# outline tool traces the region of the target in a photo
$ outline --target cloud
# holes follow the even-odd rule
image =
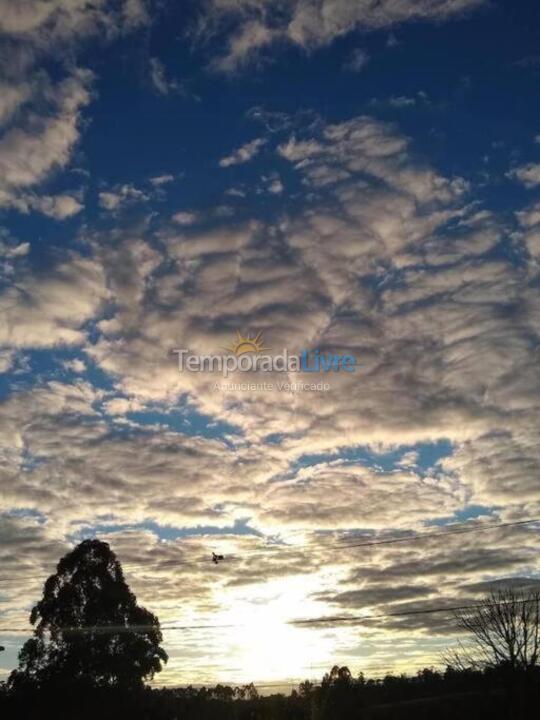
[[[87,369],[85,362],[80,359],[76,358],[72,360],[68,360],[63,363],[64,368],[75,373],[79,374],[84,373]]]
[[[54,0],[45,3],[40,0],[23,0],[15,5],[9,0],[0,0],[0,28],[5,35],[13,38],[15,42],[24,43],[33,47],[35,52],[46,51],[54,45],[58,51],[58,43],[68,43],[101,32],[110,36],[148,21],[144,0],[121,0],[118,4],[107,0],[98,0],[90,5],[84,0]]]
[[[87,351],[102,370],[117,378],[119,391],[142,402],[171,402],[187,393],[201,413],[240,428],[247,442],[260,443],[273,432],[284,436],[278,448],[266,449],[281,470],[300,455],[362,444],[411,444],[446,438],[460,445],[499,431],[507,433],[523,450],[528,442],[520,429],[531,420],[536,374],[530,338],[536,333],[536,302],[518,267],[508,260],[484,257],[508,232],[500,220],[470,204],[468,184],[461,178],[446,177],[415,159],[409,143],[393,126],[364,116],[299,132],[278,144],[278,151],[307,190],[293,213],[279,217],[279,222],[219,223],[182,233],[173,225],[160,229],[159,245],[148,239],[134,242],[130,234],[112,244],[100,240],[99,249],[116,313],[100,324],[101,336]],[[212,390],[212,377],[178,372],[170,356],[171,348],[183,346],[206,353],[227,345],[237,328],[261,329],[272,348],[318,347],[351,352],[361,359],[360,374],[332,378],[332,390],[322,400],[309,394],[221,393]],[[254,508],[249,512],[267,527],[277,524],[293,528],[303,516],[334,527],[347,512],[331,504],[338,491],[327,491],[315,504],[322,517],[301,502],[297,483],[308,482],[299,476],[288,489],[296,503],[276,492],[265,516]],[[418,518],[454,513],[465,500],[459,485],[442,502],[442,483]],[[369,515],[371,524],[397,522],[397,518],[375,504]],[[355,486],[354,472],[332,466],[328,479],[320,474],[321,487],[336,475]],[[468,479],[465,484],[471,497],[488,504],[488,491]],[[370,487],[383,481],[379,477],[366,480],[366,498]],[[515,502],[529,502],[533,496],[525,490]],[[493,502],[502,496],[493,484]],[[455,472],[448,467],[450,488]],[[401,497],[392,507],[406,503]],[[529,472],[525,464],[518,474]]]
[[[29,195],[27,191],[42,182],[54,171],[66,167],[79,137],[80,111],[90,100],[90,87],[93,77],[89,71],[79,69],[51,90],[54,112],[49,115],[31,115],[27,118],[26,127],[10,127],[0,139],[0,206],[13,207],[24,212],[33,209],[61,219],[81,210],[81,205],[73,196],[65,195],[39,198],[34,195]]]
[[[364,49],[360,48],[356,48],[350,55],[349,59],[344,63],[343,68],[352,72],[358,73],[369,63],[370,57],[368,53]]]
[[[75,256],[60,263],[45,276],[36,276],[25,270],[13,284],[0,295],[0,304],[3,320],[0,330],[0,344],[10,348],[40,348],[83,343],[85,336],[82,325],[96,315],[107,296],[102,267],[95,260]]]
[[[444,461],[443,465],[446,470],[456,474],[470,486],[474,500],[480,504],[496,504],[505,505],[519,498],[521,502],[540,502],[540,492],[534,480],[540,469],[540,455],[530,423],[536,411],[535,404],[531,403],[530,413],[524,413],[520,422],[516,424],[512,431],[494,431],[478,438],[474,442],[468,441],[458,448],[452,456]]]
[[[99,204],[102,209],[114,212],[122,207],[135,203],[147,202],[150,198],[148,194],[129,183],[116,185],[111,190],[98,192],[98,200]]]
[[[26,82],[18,84],[10,83],[4,81],[0,81],[0,127],[9,122],[18,110],[30,99],[32,92],[31,84]]]
[[[528,164],[518,167],[508,172],[507,176],[523,184],[526,188],[531,189],[540,185],[540,164],[534,163],[528,163]]]
[[[186,226],[192,225],[198,221],[199,217],[198,213],[191,212],[185,211],[179,211],[172,216],[171,220],[175,223],[179,225]]]
[[[24,194],[17,197],[16,207],[21,210],[25,208],[40,212],[43,214],[58,220],[63,220],[77,214],[82,210],[84,206],[77,198],[67,194],[52,196],[32,196]]]
[[[30,242],[20,242],[15,238],[12,237],[6,229],[0,227],[0,281],[5,282],[10,282],[16,274],[16,270],[19,265],[24,262],[30,251]]]
[[[268,186],[268,192],[272,194],[280,194],[283,192],[284,188],[283,184],[279,178],[276,178],[272,180]]]
[[[202,26],[209,34],[227,26],[227,50],[212,62],[216,70],[228,73],[234,72],[251,60],[256,59],[260,51],[280,42],[288,42],[307,50],[327,45],[337,38],[356,30],[370,31],[391,28],[403,23],[418,21],[444,22],[484,5],[484,0],[393,0],[384,0],[376,4],[364,2],[351,2],[347,0],[293,0],[276,16],[272,0],[208,0],[201,21]]]
[[[261,178],[265,186],[265,191],[271,194],[276,195],[281,195],[285,189],[280,177],[277,173],[271,173],[268,175],[263,175]]]
[[[15,357],[14,351],[10,350],[0,350],[0,373],[6,373],[12,368]]]
[[[236,150],[231,154],[222,158],[219,162],[220,167],[224,168],[235,165],[247,163],[258,154],[267,141],[263,138],[257,138],[245,144]]]
[[[157,176],[151,177],[149,180],[151,184],[158,187],[171,182],[175,181],[175,176],[171,174],[163,174]]]
[[[398,108],[414,107],[417,103],[417,98],[405,96],[391,96],[381,100],[382,99],[373,98],[369,103],[370,107],[386,107]]]
[[[540,258],[540,203],[537,203],[516,213],[520,225],[522,229],[522,236],[530,255],[538,261]]]
[[[135,399],[131,399],[120,397],[116,397],[106,401],[103,406],[105,411],[110,415],[117,416],[124,415],[129,412],[144,411],[145,407],[143,403]]]
[[[0,127],[5,128],[0,138],[0,207],[15,209],[23,213],[36,211],[58,220],[73,216],[82,209],[80,192],[38,195],[37,188],[55,173],[67,167],[79,139],[82,109],[90,103],[93,75],[89,70],[76,67],[75,60],[80,42],[97,34],[108,40],[149,21],[144,0],[98,0],[91,4],[83,0],[24,0],[16,4],[6,0],[0,0],[0,57],[3,62],[0,77]],[[57,81],[43,69],[45,60],[52,52],[58,66]]]
[[[26,256],[30,249],[30,244],[27,242],[20,243],[11,241],[12,242],[6,242],[6,240],[0,240],[0,256],[4,259],[11,259]],[[0,228],[0,237],[3,237],[9,240],[9,236],[6,232],[5,235]]]
[[[171,80],[167,78],[165,68],[162,62],[157,58],[153,57],[149,59],[150,67],[150,78],[152,86],[158,94],[165,95],[172,93],[178,93],[183,94],[184,90],[181,84],[175,80]]]
[[[397,529],[406,517],[406,527],[414,526],[421,519],[451,516],[463,503],[462,489],[456,486],[451,479],[430,478],[410,472],[376,473],[361,465],[343,464],[336,461],[307,468],[298,472],[290,481],[274,484],[270,487],[262,505],[269,508],[268,517],[262,519],[278,527],[290,525],[295,528],[305,527],[310,529],[354,527],[357,518],[361,515],[366,526]]]
[[[282,36],[281,32],[273,29],[257,19],[245,19],[233,36],[229,39],[227,52],[223,55],[214,59],[211,64],[211,68],[218,72],[229,74],[237,71],[239,67],[246,64],[250,61],[257,60],[259,50],[270,45]]]
[[[295,214],[280,218],[279,223],[222,224],[214,218],[213,226],[183,234],[174,225],[160,229],[159,244],[148,240],[100,241],[98,249],[115,303],[115,314],[99,324],[101,335],[88,351],[101,368],[114,376],[125,395],[145,401],[173,400],[185,392],[195,399],[201,412],[237,426],[253,441],[288,428],[281,450],[285,457],[360,442],[411,443],[446,437],[461,441],[481,435],[498,426],[508,429],[516,422],[507,416],[505,390],[507,372],[523,378],[524,388],[531,384],[530,346],[525,340],[531,328],[501,314],[497,298],[506,297],[510,303],[531,302],[517,269],[509,262],[477,260],[500,240],[503,231],[490,216],[479,217],[477,210],[467,209],[467,183],[459,178],[447,178],[415,161],[406,139],[390,125],[364,117],[324,127],[301,138],[294,136],[279,145],[280,156],[289,161],[313,199],[303,200]],[[347,349],[362,359],[362,373],[367,378],[360,398],[355,390],[359,378],[332,377],[333,388],[321,407],[310,396],[226,396],[212,391],[210,377],[177,373],[169,351],[181,345],[207,353],[228,344],[236,328],[261,328],[273,347],[295,350],[312,346]],[[451,233],[444,229],[451,221],[463,224]],[[477,333],[469,338],[470,323]]]
[[[42,513],[47,523],[12,517],[4,531],[19,562],[33,545],[45,544],[36,556],[34,575],[49,569],[73,534],[107,534],[128,567],[135,591],[153,601],[161,619],[229,619],[230,607],[247,614],[246,598],[258,598],[265,622],[283,606],[283,619],[379,607],[381,613],[405,607],[425,609],[477,597],[486,582],[531,575],[539,563],[534,525],[366,548],[335,548],[346,541],[406,536],[452,520],[474,505],[486,508],[471,526],[538,515],[536,426],[540,308],[533,252],[539,217],[535,204],[519,209],[516,219],[502,218],[479,203],[466,178],[448,176],[416,156],[412,143],[395,125],[362,115],[335,123],[304,117],[281,127],[254,178],[274,182],[277,163],[288,187],[261,211],[253,204],[248,219],[220,215],[216,208],[195,209],[134,227],[116,217],[111,230],[87,229],[81,236],[86,253],[59,257],[45,272],[33,272],[17,242],[5,238],[17,282],[0,299],[0,311],[8,321],[2,341],[7,366],[19,348],[75,346],[90,372],[71,383],[39,377],[22,385],[0,406],[2,509]],[[328,393],[214,390],[214,374],[178,372],[171,349],[184,346],[201,353],[224,352],[237,331],[261,331],[272,351],[311,349],[352,353],[359,359],[357,373],[335,373]],[[371,622],[360,629],[363,656],[387,660],[389,631],[406,658],[435,652],[433,633],[455,634],[450,617],[422,615]],[[332,628],[325,637],[328,654],[358,661],[358,643],[347,630]],[[216,547],[235,557],[220,566],[219,594],[205,558]],[[208,638],[198,637],[189,649],[205,658]],[[305,647],[305,636],[295,628],[291,647]],[[89,382],[88,376],[108,378],[103,387]],[[238,642],[238,628],[219,645]],[[195,536],[201,526],[213,526],[212,534]],[[174,601],[181,590],[186,601],[179,611]],[[494,252],[512,242],[512,252]],[[167,640],[181,656],[173,634]],[[240,522],[251,534],[234,531]]]
[[[384,181],[388,187],[415,198],[418,202],[450,202],[457,199],[467,191],[467,184],[462,178],[446,179],[427,168],[412,167],[408,153],[408,139],[395,133],[392,125],[378,122],[366,115],[343,123],[326,126],[319,137],[300,141],[294,136],[278,147],[279,154],[297,167],[305,177],[305,182],[317,187],[331,186],[340,181],[351,179],[355,176],[377,178]]]

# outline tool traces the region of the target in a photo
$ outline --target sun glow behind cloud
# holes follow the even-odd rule
[[[32,1],[16,14],[0,0],[2,22],[13,36],[0,105],[0,207],[5,209],[0,230],[0,430],[1,594],[0,626],[24,626],[41,584],[70,545],[95,533],[111,542],[140,601],[168,624],[204,627],[164,632],[171,663],[155,683],[270,680],[317,676],[331,665],[410,668],[435,661],[454,635],[448,619],[420,615],[351,627],[294,627],[290,619],[338,614],[383,615],[401,608],[428,609],[450,600],[472,601],[496,581],[528,582],[539,575],[536,528],[522,527],[401,545],[344,550],[344,540],[401,536],[458,521],[474,525],[539,516],[538,384],[540,216],[535,122],[519,116],[496,80],[512,72],[519,57],[495,57],[483,23],[501,22],[485,14],[461,16],[483,4],[474,0],[383,3],[371,13],[345,2],[293,2],[283,16],[273,17],[269,3],[208,2],[198,7],[200,35],[184,45],[184,16],[151,17],[140,2],[55,3],[55,13]],[[212,373],[179,373],[170,349],[184,346],[200,354],[260,352],[268,346],[297,352],[301,348],[353,354],[360,360],[355,373],[334,373],[329,393],[216,390]],[[157,36],[152,55],[128,77],[116,55],[141,58],[139,37],[131,35],[141,24]],[[520,67],[515,91],[528,108],[536,94],[536,78]],[[2,639],[4,675],[15,665],[19,636]],[[368,61],[357,74],[345,68],[361,37]],[[421,70],[406,40],[420,38],[431,61]],[[479,87],[501,101],[496,114],[474,92]],[[497,66],[489,78],[475,73],[486,57]],[[475,106],[482,130],[463,121]],[[457,46],[469,80],[453,66]],[[222,553],[226,560],[214,567],[211,551]],[[514,21],[504,32],[521,32]],[[389,44],[388,29],[400,34]]]

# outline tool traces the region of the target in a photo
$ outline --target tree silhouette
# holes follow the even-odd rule
[[[42,687],[52,683],[63,686],[79,682],[93,686],[134,688],[142,686],[144,679],[160,671],[168,656],[160,646],[162,636],[157,617],[147,610],[138,606],[134,595],[125,581],[121,566],[108,544],[95,539],[83,541],[59,561],[55,575],[51,575],[45,583],[43,597],[31,611],[30,622],[35,625],[34,636],[25,643],[19,655],[19,668],[11,674],[9,682],[11,687],[16,689],[26,685]]]
[[[480,603],[478,607],[470,610],[458,611],[456,615],[459,627],[468,633],[472,641],[468,649],[461,646],[460,650],[447,657],[448,664],[461,669],[469,667],[504,669],[510,672],[527,671],[535,669],[539,665],[540,639],[540,592],[523,593],[508,589],[492,593]]]
[[[358,698],[356,690],[356,684],[348,667],[334,665],[330,672],[323,676],[317,705],[313,714],[315,718],[325,720],[337,720],[354,717],[358,707]]]

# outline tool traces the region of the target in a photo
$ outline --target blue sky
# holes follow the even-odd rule
[[[273,629],[265,638],[229,635],[218,648],[241,680],[250,681],[257,641],[269,649],[256,668],[259,680],[301,676],[309,671],[307,648],[320,662],[361,663],[371,647],[403,649],[403,668],[410,655],[434,663],[433,644],[455,641],[429,616],[423,628],[371,629],[361,641],[340,633],[282,629],[285,619],[303,614],[395,610],[396,588],[412,588],[405,605],[471,598],[495,580],[536,576],[534,527],[468,535],[415,549],[388,545],[364,558],[336,556],[331,544],[353,533],[378,537],[456,523],[506,522],[538,516],[537,472],[540,218],[539,9],[535,2],[464,0],[383,0],[375,9],[360,0],[154,2],[145,0],[56,1],[44,9],[32,0],[19,12],[0,0],[0,256],[0,438],[2,458],[0,626],[26,624],[26,608],[39,594],[39,581],[78,537],[105,536],[132,572],[130,580],[137,596],[166,622],[249,619]],[[179,372],[172,349],[223,355],[237,332],[253,336],[260,331],[272,352],[312,350],[355,355],[355,373],[328,373],[329,390],[282,391],[278,373],[235,373],[227,380],[214,373]],[[230,680],[230,668],[209,650],[215,639],[201,637],[190,672],[182,667],[182,639],[170,636],[171,660],[163,681]],[[4,675],[14,666],[21,636],[6,637],[1,669]],[[200,564],[215,548],[238,559],[210,569]],[[272,390],[234,386],[245,380],[274,382]],[[280,667],[280,645],[291,647],[289,667]],[[291,545],[284,560],[265,547]]]

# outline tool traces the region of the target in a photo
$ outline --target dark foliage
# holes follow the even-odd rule
[[[0,716],[9,720],[38,718],[49,720],[167,720],[431,720],[519,720],[536,717],[540,699],[540,674],[517,678],[518,696],[506,691],[497,672],[473,670],[448,670],[443,674],[426,668],[415,676],[389,676],[380,680],[367,679],[362,675],[354,679],[347,668],[334,667],[318,686],[306,681],[288,696],[280,694],[260,697],[253,686],[238,688],[221,685],[211,688],[183,688],[163,690],[144,688],[128,690],[121,687],[106,688],[70,685],[58,693],[51,687],[27,688],[22,692],[15,690],[0,692]]]
[[[125,582],[120,564],[107,544],[93,539],[82,543],[58,563],[57,572],[46,581],[42,600],[32,609],[31,622],[35,625],[34,636],[26,642],[19,656],[19,669],[13,672],[7,684],[0,684],[0,717],[9,720],[249,720],[455,720],[522,720],[537,717],[540,704],[540,668],[538,664],[539,597],[523,598],[511,595],[488,599],[475,614],[467,615],[464,627],[477,638],[479,652],[486,646],[488,662],[475,661],[466,667],[461,659],[442,674],[426,667],[414,677],[389,675],[380,681],[353,676],[347,667],[334,666],[318,685],[305,680],[289,695],[260,696],[255,686],[231,687],[223,684],[210,688],[149,689],[142,682],[159,671],[168,657],[160,646],[162,638],[157,618],[139,605]]]
[[[448,656],[448,663],[455,667],[504,668],[509,678],[518,673],[534,672],[538,665],[540,654],[540,593],[536,592],[527,593],[509,588],[493,592],[481,601],[476,608],[456,612],[457,625],[468,635],[469,648],[464,647]]]
[[[124,578],[120,564],[107,544],[98,540],[85,540],[59,561],[56,572],[45,583],[43,597],[31,611],[30,622],[35,625],[34,636],[25,643],[19,655],[19,668],[10,675],[9,687],[30,692],[32,688],[59,687],[63,689],[71,685],[97,687],[119,686],[133,688],[142,687],[144,678],[153,676],[167,660],[167,655],[160,645],[162,638],[157,617],[138,605]]]

